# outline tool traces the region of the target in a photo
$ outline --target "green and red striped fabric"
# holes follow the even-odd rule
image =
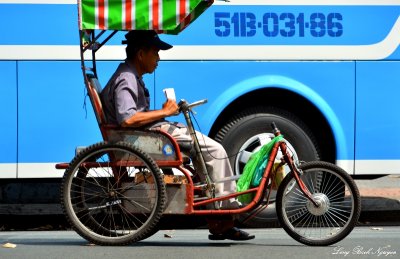
[[[193,21],[211,5],[214,0],[78,0],[80,29],[121,30],[155,30],[161,33],[177,34]]]

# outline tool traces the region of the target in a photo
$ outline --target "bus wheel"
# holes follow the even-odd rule
[[[275,122],[285,138],[295,150],[300,160],[307,161],[319,160],[318,147],[312,133],[302,121],[292,114],[281,109],[265,107],[250,108],[238,114],[222,127],[216,135],[215,139],[221,143],[225,148],[229,156],[232,167],[236,175],[240,175],[250,155],[260,149],[262,145],[267,143],[273,135],[271,127],[271,122]]]
[[[280,109],[269,107],[253,107],[238,113],[219,130],[215,137],[225,148],[229,157],[231,165],[235,175],[239,177],[243,170],[245,165],[252,154],[257,151],[273,137],[271,126],[271,122],[275,122],[288,143],[289,150],[291,149],[300,161],[313,161],[319,159],[318,146],[312,133],[302,121],[289,112]],[[248,227],[264,227],[268,224],[273,225],[277,223],[276,213],[273,204],[269,208],[264,210],[259,214],[255,216],[243,215],[244,225]],[[276,191],[272,191],[270,201],[275,199]],[[250,216],[251,220],[246,220]]]

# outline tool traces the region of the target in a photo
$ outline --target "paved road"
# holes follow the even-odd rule
[[[17,244],[15,248],[0,248],[0,257],[6,259],[10,258],[14,259],[25,258],[30,259],[41,258],[83,258],[158,258],[162,259],[175,258],[213,258],[224,259],[241,258],[322,258],[326,259],[333,258],[400,258],[400,227],[357,227],[347,238],[333,246],[327,247],[308,247],[298,243],[292,239],[281,229],[274,228],[270,229],[254,229],[248,230],[256,235],[256,239],[244,242],[222,241],[211,241],[207,240],[208,230],[189,230],[161,231],[152,237],[136,244],[122,247],[107,247],[93,246],[72,231],[46,231],[0,232],[0,244],[10,243]]]
[[[389,175],[378,179],[368,180],[356,180],[356,182],[361,194],[362,207],[361,216],[359,222],[359,226],[368,226],[385,225],[400,226],[400,175]],[[31,215],[27,216],[15,215],[0,215],[0,231],[9,230],[64,230],[69,228],[63,215]],[[273,203],[269,209],[251,220],[253,221],[240,226],[247,227],[274,227],[279,226],[276,218],[276,214]],[[207,226],[204,220],[203,225]],[[59,207],[61,205],[55,204]],[[182,223],[178,220],[179,224]]]

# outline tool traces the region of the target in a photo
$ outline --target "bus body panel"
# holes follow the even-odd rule
[[[11,178],[15,178],[17,173],[17,121],[17,88],[16,61],[0,61],[0,88],[1,92],[0,97],[1,124],[0,143],[0,172],[1,177]]]
[[[400,123],[396,116],[398,108],[396,88],[399,84],[400,34],[400,5],[399,1],[383,0],[364,4],[360,1],[305,1],[289,1],[232,0],[231,2],[218,2],[178,36],[162,35],[163,39],[175,46],[172,50],[160,53],[162,59],[156,72],[144,78],[152,96],[152,108],[160,108],[164,98],[162,88],[174,87],[178,98],[183,98],[192,101],[207,98],[209,103],[196,109],[201,131],[208,133],[221,113],[233,101],[250,92],[261,89],[281,88],[296,93],[313,104],[324,116],[332,130],[335,140],[337,162],[352,174],[373,174],[400,173],[400,135]],[[88,97],[86,111],[83,107],[85,101],[83,80],[79,60],[79,40],[76,1],[11,1],[0,1],[1,32],[0,43],[0,86],[3,90],[0,115],[4,122],[1,132],[0,178],[22,178],[59,177],[63,173],[54,169],[54,163],[72,160],[76,146],[86,146],[102,140]],[[100,51],[98,65],[100,81],[104,86],[124,56],[124,48],[121,43],[124,33],[120,33]],[[377,135],[383,132],[389,136],[390,144],[377,140]],[[182,120],[181,116],[170,119]]]
[[[162,62],[156,73],[156,84],[165,87],[174,87],[178,98],[186,98],[185,94],[190,92],[191,101],[207,98],[209,103],[203,107],[195,108],[199,111],[197,116],[203,132],[207,133],[218,116],[229,104],[237,98],[249,92],[262,88],[280,88],[295,92],[304,97],[311,102],[325,115],[333,130],[338,148],[337,155],[337,160],[354,160],[354,101],[355,97],[354,66],[353,62],[338,63],[316,62],[303,62],[301,66],[293,62],[193,62]],[[165,98],[161,97],[156,104],[159,108]],[[264,96],[267,106],[269,96]],[[207,71],[218,71],[218,73],[207,73]],[[160,87],[156,92],[162,92]],[[342,102],[335,102],[338,98]]]
[[[76,4],[2,4],[0,0],[0,16],[3,23],[0,28],[1,32],[4,36],[0,38],[0,45],[79,45],[78,20],[78,8]]]
[[[301,1],[295,5],[286,4],[284,0],[281,5],[276,5],[276,1],[260,1],[257,5],[245,4],[249,1],[232,1],[232,3],[218,3],[205,12],[201,17],[178,36],[165,35],[164,38],[176,46],[176,48],[164,54],[164,58],[173,60],[197,57],[203,55],[203,59],[221,58],[235,60],[239,59],[288,60],[313,60],[318,59],[341,60],[399,59],[399,34],[400,30],[399,3],[394,1],[376,1],[376,4],[364,4],[360,1],[349,1],[345,6],[343,1],[331,1],[325,5],[316,0],[315,5],[301,5]],[[79,39],[77,28],[77,6],[73,4],[5,4],[0,4],[0,17],[7,22],[2,25],[1,33],[8,36],[0,38],[0,56],[22,59],[79,59],[79,53],[71,46],[77,46]],[[19,50],[23,46],[22,50],[44,46],[58,47],[54,52],[35,53],[28,50],[23,56],[5,50]],[[103,57],[106,59],[122,59],[123,52],[117,56],[114,51]],[[120,45],[123,34],[109,41],[115,46]],[[255,55],[252,50],[260,48],[266,52]],[[236,48],[219,51],[220,47],[232,46]],[[202,51],[205,47],[213,53]],[[185,46],[191,47],[187,50],[181,50]]]
[[[18,171],[18,177],[23,178],[35,176],[29,166],[36,164],[45,164],[72,160],[77,146],[86,146],[101,140],[100,132],[93,114],[89,98],[85,98],[85,96],[79,62],[62,62],[24,61],[19,63],[18,84],[19,88],[18,95],[18,161],[21,165]],[[54,166],[48,165],[36,172],[42,177],[51,177],[60,176],[60,171],[54,170]],[[84,106],[86,100],[87,113]]]
[[[400,85],[400,61],[381,62],[365,61],[357,63],[357,68],[356,107],[357,113],[356,118],[356,157],[355,170],[367,174],[400,174],[400,136],[399,132],[400,128],[400,116],[398,116],[400,109],[399,97],[397,93]]]

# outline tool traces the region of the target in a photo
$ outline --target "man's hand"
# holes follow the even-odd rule
[[[175,100],[167,100],[163,105],[162,109],[143,112],[138,112],[136,113],[131,117],[124,121],[121,125],[123,127],[138,127],[143,126],[150,123],[166,117],[179,114],[179,107],[176,102]]]
[[[167,99],[167,101],[163,104],[162,109],[168,117],[169,116],[175,115],[179,114],[179,107],[176,102],[175,100]]]

